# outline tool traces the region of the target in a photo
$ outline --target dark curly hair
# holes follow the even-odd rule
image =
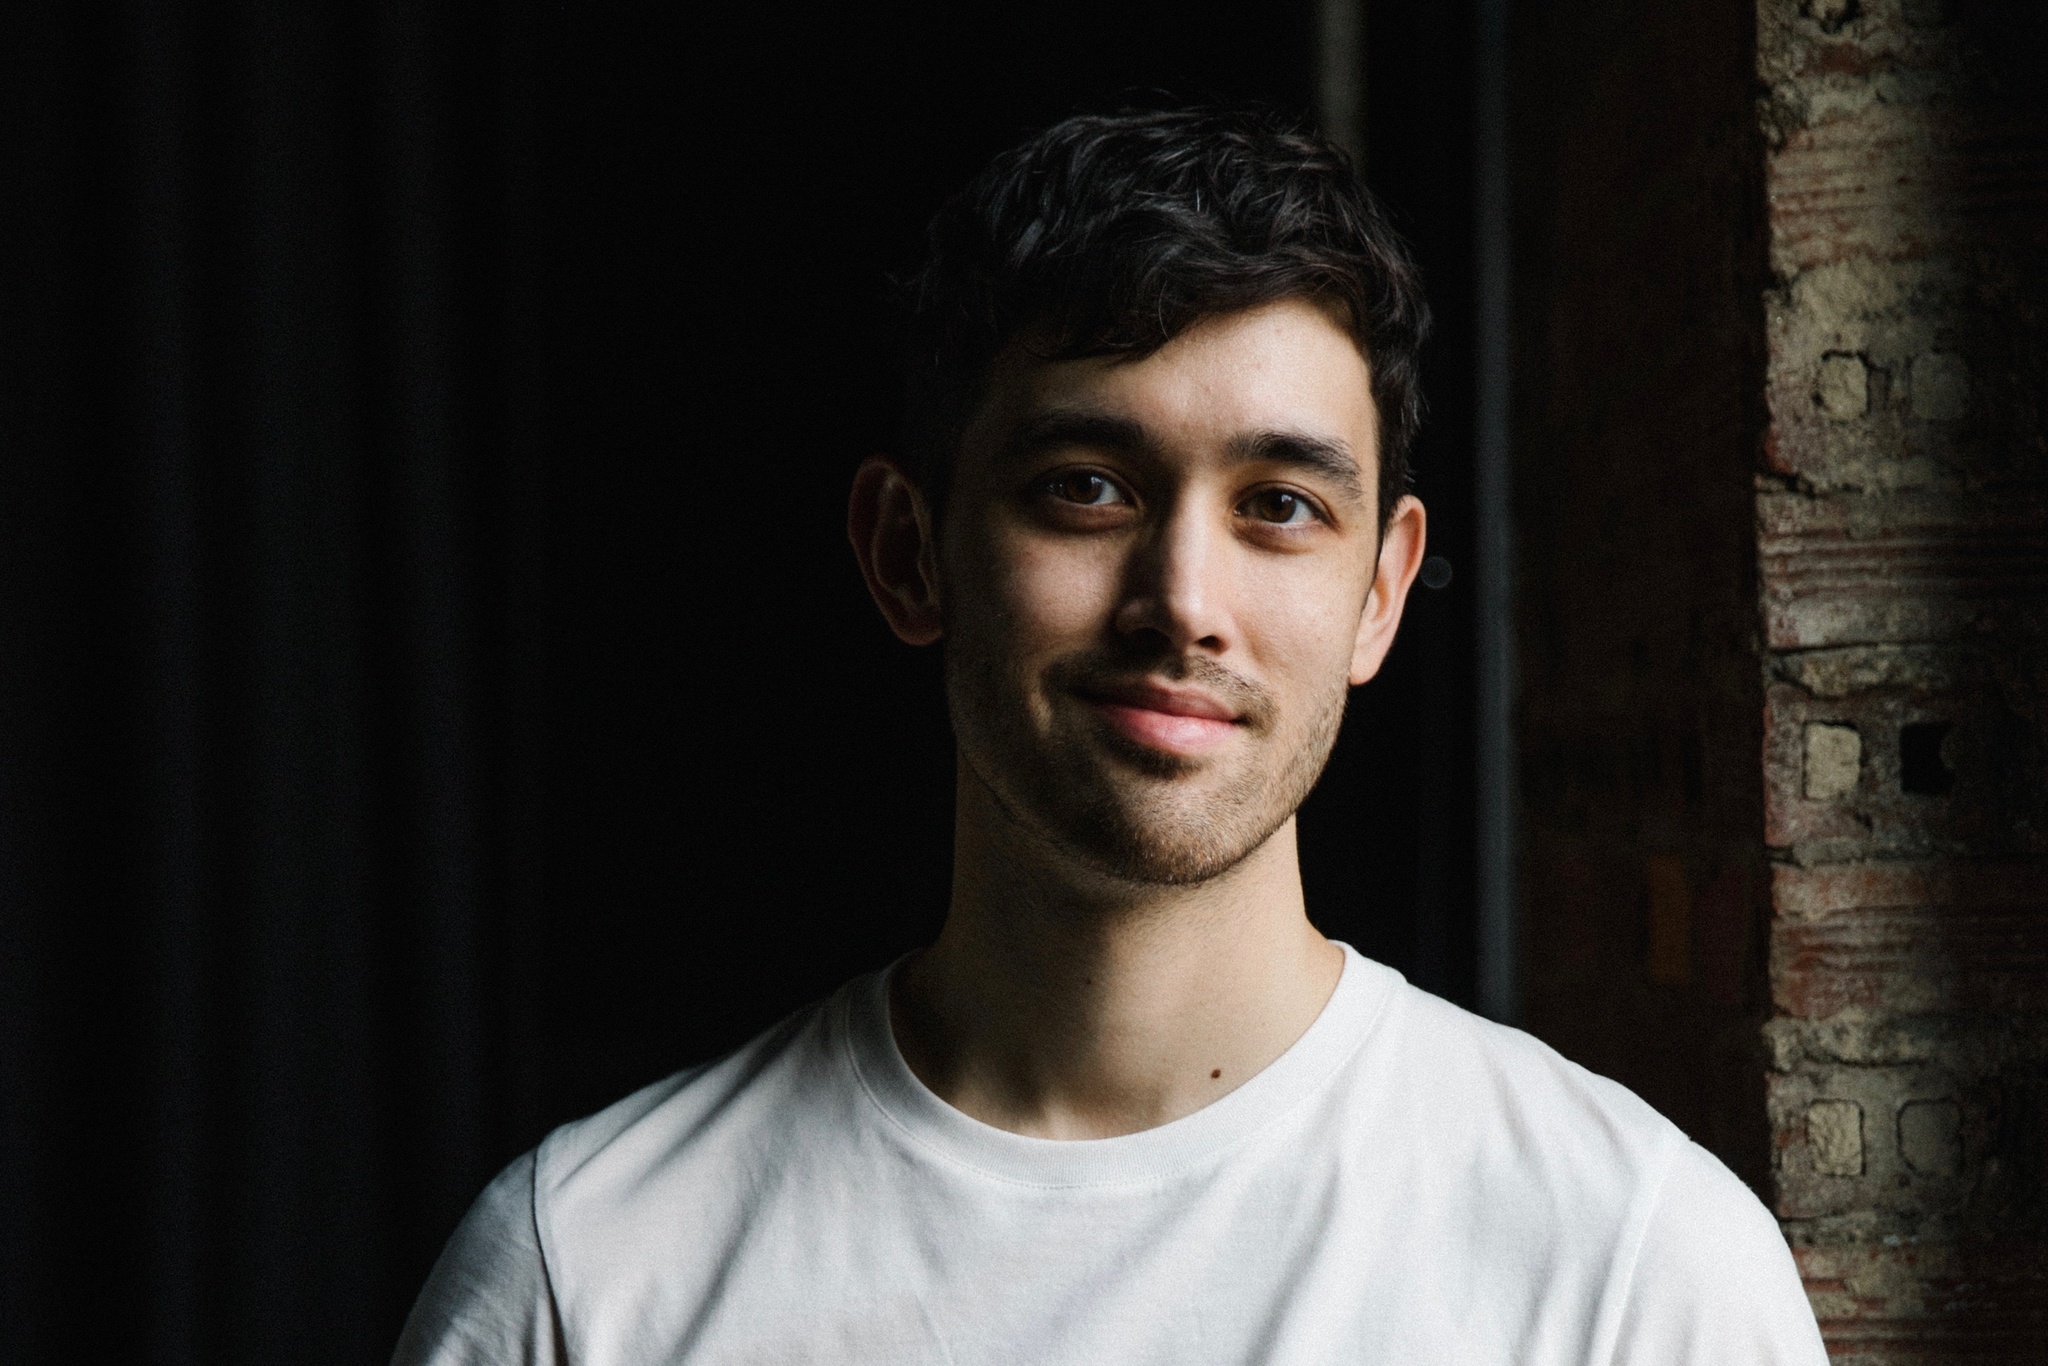
[[[942,208],[929,225],[927,262],[907,283],[907,392],[904,455],[935,506],[943,504],[960,434],[980,400],[988,366],[1004,348],[1021,339],[1045,359],[1150,354],[1200,320],[1287,298],[1304,297],[1332,307],[1345,318],[1369,362],[1379,422],[1379,512],[1383,522],[1409,484],[1408,450],[1423,413],[1417,355],[1429,328],[1429,312],[1412,256],[1339,147],[1296,123],[1257,109],[1188,109],[1068,118],[999,157]]]

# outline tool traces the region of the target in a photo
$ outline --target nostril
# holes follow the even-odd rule
[[[1900,731],[1900,777],[1902,790],[1907,793],[1921,795],[1944,795],[1953,787],[1954,775],[1943,759],[1941,753],[1942,743],[1952,727],[1946,722],[1922,722],[1904,725]]]

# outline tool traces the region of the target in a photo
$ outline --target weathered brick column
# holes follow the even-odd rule
[[[1567,1054],[1635,1088],[1777,1204],[1838,1360],[2048,1362],[2048,348],[2048,4],[2040,0],[1764,0],[1651,6],[1615,0],[1542,0],[1513,10],[1514,470],[1518,548],[1524,1022]]]
[[[1766,317],[1768,419],[1756,507],[1765,684],[1765,838],[1771,862],[1769,1099],[1777,1204],[1838,1361],[2048,1360],[2048,633],[2048,531],[2042,418],[2048,319],[2047,29],[2040,4],[1923,0],[1761,0],[1757,36],[1771,279]]]

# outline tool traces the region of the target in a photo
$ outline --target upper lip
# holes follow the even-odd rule
[[[1090,699],[1179,716],[1235,722],[1241,717],[1235,708],[1207,693],[1197,689],[1173,687],[1148,680],[1134,680],[1125,682],[1095,684],[1080,690]]]

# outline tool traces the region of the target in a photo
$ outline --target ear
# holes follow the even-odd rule
[[[1419,499],[1407,494],[1396,504],[1382,535],[1374,579],[1361,614],[1351,663],[1350,683],[1356,687],[1376,676],[1394,640],[1408,595],[1424,557],[1426,541],[1426,512]]]
[[[854,477],[848,512],[847,533],[870,593],[894,633],[906,643],[922,646],[938,641],[942,632],[936,549],[931,518],[921,490],[901,466],[889,457],[876,455],[864,461]]]

